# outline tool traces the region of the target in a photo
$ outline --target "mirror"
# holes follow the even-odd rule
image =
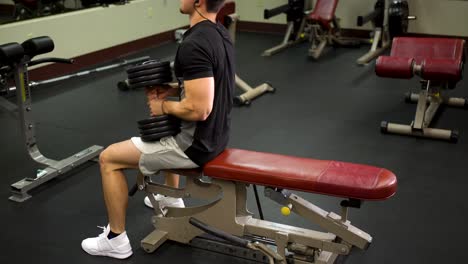
[[[10,23],[34,18],[52,15],[79,10],[86,8],[90,8],[98,6],[104,6],[110,4],[126,4],[130,0],[0,0],[0,24]]]

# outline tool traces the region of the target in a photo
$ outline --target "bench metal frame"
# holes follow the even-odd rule
[[[205,180],[202,172],[198,172],[182,170],[171,170],[172,173],[188,176],[185,188],[176,189],[160,184],[151,182],[150,178],[140,175],[137,180],[138,189],[146,192],[153,206],[155,214],[152,219],[155,230],[145,237],[140,243],[146,252],[152,253],[166,241],[170,240],[186,244],[201,236],[204,232],[188,223],[191,217],[198,219],[213,227],[238,237],[260,237],[272,241],[276,247],[276,252],[269,254],[270,263],[286,263],[286,259],[293,258],[298,263],[332,264],[341,255],[348,255],[354,246],[366,250],[372,241],[372,237],[365,232],[353,226],[347,218],[348,208],[343,202],[341,215],[325,211],[295,194],[282,190],[266,187],[265,192],[266,196],[308,220],[315,223],[328,232],[319,232],[307,229],[257,219],[247,210],[246,203],[247,183],[237,182],[213,178],[209,181]],[[179,198],[195,198],[206,201],[204,204],[192,207],[180,208],[161,208],[152,194],[156,193]]]
[[[467,107],[467,99],[461,98],[448,97],[446,94],[448,83],[432,82],[428,80],[421,81],[421,91],[419,94],[410,92],[406,96],[406,102],[413,103],[417,103],[415,118],[410,125],[406,125],[394,123],[389,123],[386,121],[382,121],[381,126],[381,131],[384,133],[389,133],[412,136],[452,141],[455,143],[458,139],[458,131],[453,130],[433,128],[429,127],[433,119],[437,112],[443,104],[450,106],[461,107]]]

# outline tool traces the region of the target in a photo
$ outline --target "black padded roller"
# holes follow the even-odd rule
[[[168,61],[161,61],[163,62],[156,60],[151,60],[147,61],[132,67],[127,70],[127,74],[135,73],[136,72],[145,70],[149,70],[157,68],[163,68],[168,67],[170,70],[170,62]]]
[[[27,55],[31,58],[37,55],[44,54],[50,52],[54,50],[54,43],[52,39],[47,36],[43,36],[41,37],[34,38],[27,40],[21,44],[23,47],[26,55]]]
[[[6,44],[0,45],[0,65],[5,65],[20,61],[24,55],[24,48],[18,43],[10,43]]]

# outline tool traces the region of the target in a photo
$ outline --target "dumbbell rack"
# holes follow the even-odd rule
[[[34,176],[29,176],[11,185],[11,195],[9,199],[16,202],[23,202],[32,197],[29,193],[29,191],[55,178],[68,172],[78,166],[97,157],[103,149],[103,147],[95,145],[81,151],[67,158],[60,160],[55,160],[47,158],[40,151],[36,139],[35,126],[32,114],[32,105],[27,66],[32,64],[28,55],[25,55],[21,61],[13,66],[16,87],[18,112],[21,131],[25,144],[26,149],[30,157],[42,167]],[[47,59],[41,59],[39,63],[47,62]]]

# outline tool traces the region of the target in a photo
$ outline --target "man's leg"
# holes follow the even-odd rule
[[[126,210],[128,203],[128,187],[126,178],[122,170],[125,169],[138,169],[138,166],[141,153],[130,140],[128,140],[123,142],[117,143],[110,146],[103,151],[100,156],[100,168],[101,172],[104,198],[108,214],[108,218],[111,231],[117,234],[119,234],[125,231]]]
[[[180,179],[179,175],[174,173],[166,172],[165,175],[165,184],[170,187],[177,188],[179,187],[179,179]]]

